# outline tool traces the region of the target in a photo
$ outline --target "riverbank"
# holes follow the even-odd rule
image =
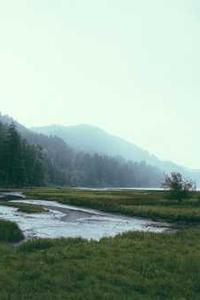
[[[62,204],[75,205],[81,207],[96,209],[106,212],[117,213],[133,217],[141,217],[151,219],[155,221],[159,221],[170,222],[176,225],[183,225],[187,226],[188,224],[195,225],[200,224],[200,192],[196,192],[192,193],[191,199],[180,202],[168,198],[167,192],[163,191],[148,191],[144,190],[138,191],[111,191],[81,190],[58,188],[60,189],[46,188],[40,188],[38,189],[24,190],[24,192],[29,199],[41,199],[57,201]]]
[[[153,300],[157,299],[168,300],[186,299],[199,300],[200,288],[200,235],[199,222],[191,222],[189,229],[182,229],[172,233],[129,232],[115,237],[104,238],[99,241],[89,241],[78,238],[60,239],[43,239],[27,241],[16,247],[0,242],[0,300],[20,300],[24,299],[39,300],[80,300],[84,299],[111,300]],[[171,208],[173,212],[173,220],[180,219],[179,210],[183,210],[181,216],[187,216],[184,220],[186,225],[188,218],[194,220],[192,211],[196,210],[195,219],[199,214],[199,193],[195,193],[189,201],[179,204],[167,199],[165,194],[161,192],[104,192],[74,191],[70,189],[40,189],[24,190],[25,194],[31,198],[53,200],[63,204],[77,205],[83,208],[87,207],[120,213],[126,208],[126,215],[131,215],[141,207],[149,214],[149,207],[156,208],[159,220],[161,211],[163,208],[163,217],[167,220],[167,213]]]

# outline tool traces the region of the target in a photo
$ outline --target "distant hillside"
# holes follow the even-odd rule
[[[88,125],[83,125],[64,127],[66,126],[53,125],[43,127],[36,127],[31,129],[38,133],[42,133],[48,135],[55,135],[61,138],[69,145],[75,149],[79,151],[83,151],[91,153],[103,153],[108,155],[115,156],[119,155],[127,159],[138,161],[152,161],[154,158],[148,152],[143,150],[135,145],[128,142],[120,138],[110,134],[103,130],[97,127]]]
[[[73,148],[67,145],[63,139],[54,134],[49,136],[42,133],[33,132],[32,130],[28,129],[8,116],[4,116],[0,115],[0,126],[10,129],[17,130],[20,135],[21,144],[23,145],[23,141],[21,137],[27,141],[31,146],[36,147],[39,151],[42,164],[42,173],[45,180],[41,181],[39,179],[38,184],[66,186],[99,187],[159,187],[163,179],[163,174],[159,169],[143,162],[132,162],[117,156],[117,157],[104,154],[103,152],[97,154],[94,148],[94,152],[73,145]],[[5,133],[2,137],[0,133],[0,141],[2,140],[5,150],[8,137]],[[18,153],[21,160],[21,165],[23,168],[23,162],[24,152]],[[17,164],[19,160],[15,155],[16,149],[12,148],[14,155]],[[0,161],[3,161],[3,157],[7,155],[4,150],[2,156],[0,154]],[[9,160],[9,165],[14,169],[13,160]],[[24,184],[29,184],[26,181],[26,177],[24,177]],[[5,167],[5,173],[9,171],[9,169]],[[3,178],[0,173],[0,183]],[[10,184],[16,184],[11,179]],[[20,173],[19,175],[20,182],[22,183]],[[30,158],[29,162],[31,166],[32,161]],[[35,178],[39,178],[37,174]]]
[[[154,155],[151,154],[140,147],[123,139],[116,136],[112,135],[105,131],[97,127],[88,125],[67,126],[53,125],[42,127],[36,127],[32,128],[35,132],[44,134],[49,135],[55,135],[63,139],[66,143],[77,151],[83,151],[91,153],[99,153],[108,155],[113,156],[120,156],[128,160],[131,160],[135,162],[139,162],[144,161],[149,164],[158,168],[165,172],[178,171],[182,173],[186,176],[190,177],[194,180],[199,184],[200,176],[200,171],[193,170],[176,164],[172,162],[168,161],[163,161]]]

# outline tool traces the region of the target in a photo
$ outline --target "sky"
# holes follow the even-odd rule
[[[165,160],[171,160],[192,168],[200,168],[200,120],[200,0],[55,0],[0,0],[0,110],[2,114],[9,114],[27,127],[54,124],[73,125],[83,123],[95,125],[137,144]]]

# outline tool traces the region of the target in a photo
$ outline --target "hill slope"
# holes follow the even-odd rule
[[[49,136],[44,134],[33,132],[7,116],[0,116],[0,122],[8,125],[13,122],[21,136],[32,145],[39,145],[42,151],[41,155],[45,160],[46,180],[46,184],[67,185],[71,186],[98,187],[121,187],[159,187],[163,179],[163,175],[159,169],[144,163],[136,163],[128,161],[120,157],[116,157],[103,154],[95,154],[90,151],[78,151],[83,149],[79,149],[75,146],[75,150],[68,146],[62,138],[55,136],[57,135]]]
[[[134,144],[116,136],[112,135],[105,131],[97,127],[88,125],[67,126],[53,125],[42,127],[36,127],[32,128],[35,132],[44,134],[49,135],[55,135],[63,139],[68,145],[72,147],[78,151],[83,151],[91,153],[101,153],[106,154],[112,156],[121,156],[126,159],[138,162],[144,161],[149,164],[155,166],[159,168],[165,172],[178,171],[182,173],[187,176],[191,177],[195,180],[198,180],[200,177],[200,171],[191,169],[181,166],[169,161],[163,161],[154,155],[152,155],[148,152]]]

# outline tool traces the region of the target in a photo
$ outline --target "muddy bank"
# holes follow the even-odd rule
[[[22,199],[22,200],[26,198],[24,194],[20,192],[1,192],[0,195],[0,200],[18,200]]]

